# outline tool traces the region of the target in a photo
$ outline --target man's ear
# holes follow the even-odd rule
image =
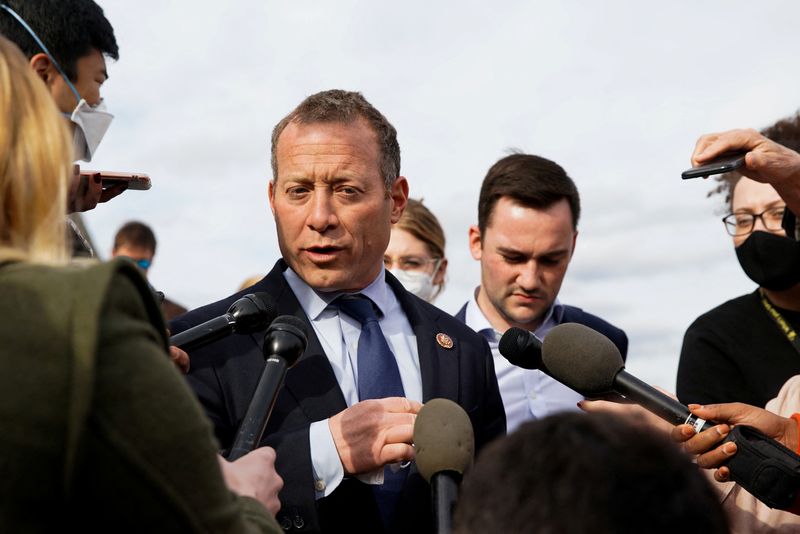
[[[574,255],[575,248],[578,235],[578,231],[577,228],[574,232],[572,243],[572,249],[571,254],[570,256]]]
[[[472,257],[476,260],[481,260],[482,254],[482,245],[481,234],[480,230],[478,226],[472,225],[469,229],[468,238],[469,242],[469,246]]]
[[[275,190],[275,181],[271,179],[268,183],[268,196],[270,208],[274,218],[275,212],[274,202]]]
[[[391,223],[394,224],[399,221],[404,211],[408,201],[409,191],[408,183],[406,178],[400,175],[393,184],[390,192],[390,196],[393,202],[391,217]]]
[[[52,61],[48,55],[43,53],[39,53],[31,57],[29,61],[30,66],[34,71],[49,87],[52,83],[54,73],[59,75]]]

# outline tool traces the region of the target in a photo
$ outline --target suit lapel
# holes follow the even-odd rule
[[[394,292],[400,304],[404,311],[416,337],[420,367],[423,396],[423,402],[436,398],[445,398],[458,402],[459,398],[459,370],[460,348],[457,341],[453,341],[453,346],[449,349],[437,342],[437,334],[444,334],[449,337],[449,332],[439,330],[437,315],[430,313],[429,309],[424,309],[420,302],[406,290],[402,286],[396,278],[387,272],[386,281]]]
[[[347,408],[345,400],[326,355],[312,325],[284,277],[283,272],[288,266],[280,259],[273,269],[266,277],[264,289],[276,299],[277,315],[291,315],[301,319],[306,325],[308,345],[300,359],[287,373],[284,384],[285,391],[293,397],[310,422],[317,421],[325,419]],[[254,339],[263,352],[264,337]]]

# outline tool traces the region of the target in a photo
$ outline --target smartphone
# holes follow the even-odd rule
[[[730,172],[744,166],[746,153],[742,152],[737,152],[733,153],[725,153],[706,164],[688,169],[681,174],[683,180],[688,179],[708,176]]]
[[[151,181],[148,175],[143,173],[129,173],[105,171],[80,170],[80,175],[90,177],[100,173],[103,187],[105,189],[121,183],[126,183],[129,190],[147,190],[151,188]]]

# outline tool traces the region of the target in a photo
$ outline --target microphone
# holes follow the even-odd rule
[[[236,460],[256,448],[262,438],[288,368],[292,367],[303,353],[307,345],[307,337],[305,323],[300,319],[290,315],[281,315],[273,321],[266,333],[263,350],[266,363],[227,458],[230,461]]]
[[[625,371],[624,362],[616,345],[605,336],[590,328],[576,323],[564,323],[550,330],[542,344],[542,363],[550,376],[587,397],[597,397],[615,392],[647,409],[651,412],[674,425],[689,424],[698,432],[709,429],[715,425],[692,414],[686,406]]]
[[[432,486],[432,500],[436,523],[436,531],[441,534],[449,534],[452,530],[452,522],[453,510],[457,500],[458,488],[465,470],[471,465],[474,454],[474,436],[471,421],[463,408],[454,402],[443,398],[436,398],[426,403],[417,415],[413,433],[415,452],[415,461],[419,472]]]
[[[499,342],[499,351],[509,362],[518,367],[531,370],[539,370],[546,372],[543,368],[542,357],[542,343],[540,339],[530,332],[513,326],[504,333]]]
[[[187,352],[214,342],[227,336],[232,333],[245,334],[257,332],[266,328],[274,318],[276,314],[274,301],[270,295],[264,292],[252,294],[247,294],[233,303],[225,314],[188,329],[170,337],[169,344],[177,347]]]

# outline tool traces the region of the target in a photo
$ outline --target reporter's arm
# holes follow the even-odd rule
[[[165,354],[164,338],[153,324],[147,321],[143,298],[129,278],[118,274],[111,286],[100,319],[100,333],[97,341],[96,384],[83,453],[88,458],[79,483],[83,491],[78,492],[88,503],[103,502],[105,506],[95,512],[132,525],[155,528],[161,531],[280,532],[278,525],[264,507],[254,499],[237,496],[226,487],[218,462],[210,425],[184,381]],[[108,497],[113,487],[113,498]]]

